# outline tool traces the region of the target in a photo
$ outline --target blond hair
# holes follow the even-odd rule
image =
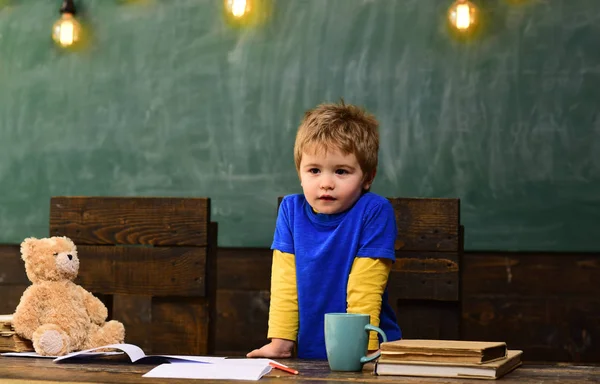
[[[294,159],[298,173],[303,153],[315,153],[323,151],[338,150],[345,155],[351,154],[355,155],[363,173],[365,181],[373,179],[377,168],[379,143],[378,122],[374,116],[358,106],[345,104],[343,100],[339,103],[322,104],[306,112],[297,132],[294,149]]]

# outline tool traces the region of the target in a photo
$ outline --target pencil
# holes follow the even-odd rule
[[[279,369],[286,372],[297,375],[300,373],[297,370],[290,368],[274,362],[270,362],[269,365],[274,368]]]

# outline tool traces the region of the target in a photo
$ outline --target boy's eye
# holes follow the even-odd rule
[[[334,172],[339,175],[343,175],[348,174],[348,171],[344,169],[338,169]]]
[[[311,168],[310,170],[309,168],[309,173],[316,174],[317,174],[321,171],[317,168]]]

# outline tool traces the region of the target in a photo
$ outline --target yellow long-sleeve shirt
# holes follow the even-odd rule
[[[270,306],[268,338],[278,338],[296,341],[298,332],[298,304],[296,278],[295,255],[274,250],[273,254],[271,288],[271,302]],[[375,326],[379,326],[382,297],[392,265],[392,261],[388,259],[357,257],[353,263],[349,277],[347,288],[347,313],[364,313],[370,315],[370,323]],[[370,332],[370,336],[368,350],[374,350],[380,348],[376,332]]]

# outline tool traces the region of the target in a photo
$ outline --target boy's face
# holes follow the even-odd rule
[[[333,214],[342,212],[350,208],[358,199],[361,195],[362,191],[370,186],[371,180],[363,181],[364,175],[354,154],[344,155],[338,150],[328,150],[327,152],[319,151],[311,154],[303,153],[299,169],[302,188],[306,199],[313,209],[320,213],[327,214]]]

